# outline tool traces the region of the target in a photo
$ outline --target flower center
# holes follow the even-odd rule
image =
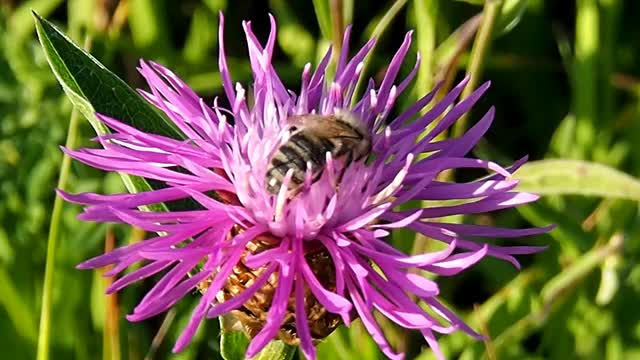
[[[262,235],[248,243],[241,258],[234,268],[223,288],[216,296],[217,300],[221,303],[229,300],[239,295],[257,281],[264,273],[268,265],[254,269],[246,265],[245,261],[248,255],[256,255],[276,247],[280,244],[280,239],[267,235]],[[239,308],[230,313],[241,324],[243,329],[250,338],[255,337],[264,326],[278,285],[279,277],[277,271],[271,274],[263,287],[259,290]],[[340,315],[329,312],[315,297],[309,288],[305,284],[304,295],[304,304],[311,335],[314,340],[321,340],[331,334],[342,322]],[[335,291],[336,287],[335,276],[335,267],[330,255],[324,247],[314,246],[313,242],[307,242],[313,244],[305,248],[305,259],[308,265],[320,283],[329,291]],[[278,333],[277,338],[290,345],[299,345],[298,331],[296,325],[295,296],[293,291],[288,299],[286,313]],[[213,276],[198,285],[199,292],[204,293],[212,280]],[[239,231],[235,228],[231,233]]]

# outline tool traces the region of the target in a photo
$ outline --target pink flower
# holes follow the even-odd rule
[[[331,56],[329,51],[314,71],[309,64],[303,69],[301,89],[296,93],[285,88],[271,64],[277,34],[274,19],[268,41],[262,46],[246,21],[244,25],[253,75],[253,105],[247,101],[246,89],[233,82],[226,62],[223,33],[224,21],[221,15],[219,68],[230,109],[206,103],[172,72],[158,64],[141,62],[140,70],[151,90],[141,95],[164,112],[188,138],[184,141],[143,132],[101,114],[100,118],[114,133],[98,137],[102,149],[65,150],[71,157],[94,167],[147,178],[163,184],[162,189],[134,194],[103,195],[87,193],[73,195],[59,192],[66,200],[85,205],[81,220],[125,223],[159,234],[142,242],[119,248],[78,265],[83,269],[115,265],[108,275],[115,276],[139,261],[145,265],[119,278],[107,291],[111,293],[163,271],[163,276],[126,318],[135,322],[162,313],[199,287],[204,293],[173,351],[180,351],[188,345],[202,320],[243,309],[270,285],[272,291],[264,309],[266,316],[255,331],[246,355],[252,358],[271,340],[282,335],[283,323],[308,359],[315,359],[316,329],[308,320],[310,308],[322,309],[335,326],[359,318],[387,357],[402,358],[388,344],[373,315],[374,309],[402,327],[419,330],[436,355],[442,359],[435,336],[459,330],[481,337],[438,301],[439,284],[411,270],[418,269],[442,276],[456,275],[490,255],[519,265],[514,255],[535,253],[542,247],[488,245],[471,239],[475,237],[517,237],[547,232],[550,228],[510,229],[439,222],[440,218],[456,214],[473,214],[509,208],[537,200],[536,195],[514,191],[517,183],[509,174],[526,160],[521,160],[508,170],[492,162],[464,157],[490,127],[494,114],[493,107],[462,137],[437,141],[433,140],[469,110],[490,86],[486,83],[462,101],[455,102],[469,80],[464,80],[421,116],[420,111],[431,103],[439,86],[398,116],[389,116],[396,100],[413,80],[419,61],[405,79],[396,79],[412,40],[408,32],[379,85],[370,80],[363,97],[353,101],[355,85],[361,74],[363,60],[375,45],[372,39],[350,58],[348,46],[350,28],[346,32],[334,79],[328,79],[325,72]],[[333,115],[345,111],[361,121],[371,140],[371,157],[347,163],[329,152],[319,163],[318,179],[308,170],[296,196],[291,196],[292,171],[288,171],[278,192],[267,191],[266,175],[273,156],[291,135],[290,117],[307,114]],[[439,252],[408,256],[384,241],[394,228],[407,228],[448,245]],[[460,168],[486,168],[492,176],[464,184],[437,181],[440,172]],[[199,204],[199,208],[158,212],[140,210],[147,205],[189,198]],[[445,200],[462,199],[459,204],[399,210],[399,206],[413,200]],[[242,291],[229,295],[240,267],[251,273],[251,281],[240,285]],[[311,253],[325,254],[319,270]],[[438,118],[437,124],[423,138],[418,135]],[[425,312],[409,295],[433,310]]]

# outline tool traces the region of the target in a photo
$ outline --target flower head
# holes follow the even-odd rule
[[[347,28],[333,81],[325,75],[331,55],[329,51],[314,71],[308,64],[302,74],[301,89],[296,93],[285,88],[272,65],[276,34],[275,21],[271,17],[271,32],[264,46],[257,40],[248,21],[244,23],[253,78],[251,104],[244,87],[233,83],[226,61],[221,15],[219,68],[229,108],[206,103],[173,73],[158,64],[141,62],[139,69],[151,89],[140,93],[166,114],[188,139],[183,141],[141,131],[101,114],[100,118],[113,132],[98,138],[103,149],[65,150],[71,157],[97,168],[144,177],[164,184],[161,189],[141,193],[108,195],[59,193],[69,201],[86,205],[81,220],[126,223],[159,235],[80,263],[82,269],[114,265],[109,275],[119,274],[137,261],[145,265],[117,279],[107,291],[111,293],[163,271],[162,277],[126,318],[137,322],[165,311],[198,288],[203,294],[173,351],[185,349],[203,319],[231,313],[238,315],[252,339],[246,355],[251,358],[275,337],[297,344],[309,359],[315,358],[314,341],[328,335],[337,325],[359,319],[388,358],[400,358],[388,344],[373,314],[375,310],[402,327],[419,330],[438,357],[442,357],[435,336],[460,330],[476,337],[480,336],[438,301],[439,285],[414,270],[445,276],[458,274],[488,255],[518,264],[513,255],[537,252],[541,247],[488,245],[475,241],[473,237],[516,237],[546,232],[550,228],[510,229],[439,222],[440,218],[456,214],[472,214],[508,208],[537,200],[537,195],[513,191],[518,182],[509,176],[524,160],[507,170],[492,162],[464,157],[489,128],[494,115],[493,107],[462,137],[436,141],[436,137],[469,111],[490,85],[485,83],[464,100],[456,101],[469,80],[465,79],[435,104],[437,87],[398,116],[390,116],[397,98],[406,91],[418,69],[419,58],[407,78],[397,79],[412,39],[408,32],[379,85],[370,80],[362,97],[354,100],[354,89],[374,40],[369,41],[353,57],[349,57]],[[441,251],[410,256],[390,246],[384,239],[396,228],[407,228],[447,245]],[[322,136],[291,125],[301,117],[334,124],[339,120],[357,121],[361,129],[355,138]],[[441,182],[436,178],[443,170],[478,167],[489,171],[491,176],[468,183]],[[158,212],[144,211],[144,206],[186,198],[194,200],[199,208]],[[399,206],[413,200],[461,200],[457,203],[407,209]],[[430,312],[414,302],[417,297]],[[435,123],[426,136],[422,130]]]

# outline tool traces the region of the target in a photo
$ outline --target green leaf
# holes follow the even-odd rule
[[[147,102],[125,83],[94,58],[76,45],[58,29],[34,12],[37,33],[47,60],[60,84],[71,102],[89,121],[98,135],[108,133],[107,127],[97,119],[96,112],[111,116],[140,130],[176,138],[182,138],[180,132],[173,127],[171,123],[154,110]],[[142,178],[121,174],[127,189],[131,192],[147,191],[152,189],[148,182]],[[167,207],[163,204],[154,204],[145,208],[154,211],[166,211]]]
[[[255,356],[252,360],[291,360],[296,351],[296,347],[291,346],[286,344],[282,341],[278,340],[272,340],[262,351]]]
[[[222,357],[226,360],[243,360],[246,349],[249,343],[249,340],[243,331],[224,331],[224,329],[221,333],[220,348]]]
[[[351,360],[357,357],[363,360],[367,359],[360,346],[355,352],[348,340],[349,332],[354,328],[340,327],[339,328],[322,341],[317,344],[317,359]],[[366,335],[361,338],[366,339]]]
[[[220,350],[222,357],[226,360],[244,360],[246,350],[249,344],[249,340],[246,334],[242,331],[235,330],[239,324],[231,315],[228,315],[219,317],[221,331]],[[262,351],[252,358],[252,360],[291,360],[296,351],[296,347],[290,346],[279,340],[272,340]]]
[[[514,174],[514,178],[521,180],[518,190],[533,192],[544,195],[565,195],[569,194],[591,196],[600,196],[610,198],[616,198],[640,201],[640,181],[625,173],[610,167],[600,164],[577,160],[544,160],[531,162],[526,164]]]
[[[113,117],[140,130],[179,139],[185,138],[174,125],[161,115],[147,102],[124,82],[88,53],[75,44],[62,32],[46,20],[34,12],[37,33],[46,57],[57,79],[73,103],[91,122],[97,132],[102,135],[106,130],[104,125],[96,124],[95,112]]]

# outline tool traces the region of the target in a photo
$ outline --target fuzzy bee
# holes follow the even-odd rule
[[[293,116],[288,119],[290,135],[288,141],[281,145],[272,157],[266,173],[266,188],[270,193],[275,194],[279,192],[283,179],[289,170],[293,171],[291,182],[289,186],[290,196],[297,194],[304,182],[308,166],[311,173],[313,182],[318,181],[326,164],[326,152],[330,153],[333,159],[343,159],[343,165],[342,172],[353,161],[364,159],[371,152],[371,140],[370,133],[364,124],[352,114],[342,111],[332,115],[305,114]]]

